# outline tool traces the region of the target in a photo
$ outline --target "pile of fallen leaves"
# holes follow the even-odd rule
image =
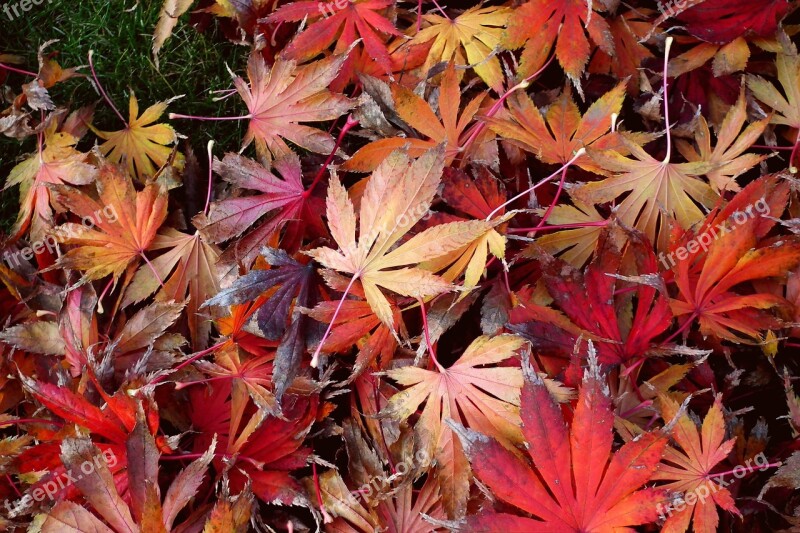
[[[800,70],[793,0],[692,0],[669,2],[530,0],[468,6],[386,0],[192,2],[167,0],[153,38],[154,61],[176,25],[212,15],[228,37],[252,49],[246,65],[232,65],[232,86],[203,88],[243,102],[241,116],[196,117],[180,114],[182,101],[153,102],[146,94],[130,94],[127,114],[113,106],[123,95],[105,94],[89,53],[88,68],[59,65],[53,42],[41,46],[38,69],[0,53],[1,134],[35,142],[4,181],[19,190],[19,215],[2,242],[0,274],[0,530],[41,532],[231,532],[235,531],[428,532],[797,531],[800,526],[800,400],[795,392],[800,352]],[[48,90],[70,78],[92,84],[120,119],[117,131],[100,131],[93,123],[94,108],[58,103]],[[198,136],[204,120],[236,120],[242,127],[242,146],[208,146],[208,154],[193,152],[184,138]]]

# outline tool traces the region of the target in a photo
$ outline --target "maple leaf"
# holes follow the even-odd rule
[[[355,210],[346,190],[334,176],[328,187],[327,216],[331,234],[342,251],[325,247],[306,252],[327,268],[352,274],[351,282],[360,281],[367,300],[375,313],[386,326],[394,327],[391,307],[380,287],[402,295],[420,299],[453,290],[453,285],[428,271],[409,266],[444,255],[471,242],[486,232],[494,223],[483,221],[455,222],[432,227],[416,235],[395,249],[390,250],[428,211],[440,181],[444,162],[443,150],[439,148],[427,152],[411,163],[404,150],[393,151],[371,175],[361,200],[359,222],[359,236],[356,242],[356,223]]]
[[[508,219],[502,206],[506,200],[505,190],[501,183],[484,167],[479,167],[478,176],[474,181],[463,171],[450,168],[445,168],[443,181],[445,185],[441,194],[444,201],[449,205],[464,213],[477,219],[486,219],[496,214],[499,222]],[[464,273],[463,288],[471,289],[477,286],[484,271],[489,253],[502,262],[506,259],[506,239],[494,228],[489,228],[485,233],[468,245],[437,258],[420,264],[421,268],[436,272],[446,269],[441,275],[446,281],[453,281]]]
[[[665,500],[665,490],[653,488],[639,489],[653,477],[668,440],[662,432],[648,432],[612,453],[614,419],[607,386],[600,374],[596,359],[590,349],[589,367],[585,372],[571,425],[566,424],[561,411],[542,379],[527,368],[521,395],[522,430],[535,470],[500,443],[483,434],[451,422],[469,459],[476,477],[491,489],[498,498],[519,509],[533,518],[489,511],[467,518],[468,531],[493,532],[523,531],[533,533],[567,532],[588,533],[624,530],[655,521],[658,515],[657,504]]]
[[[129,101],[129,121],[119,118],[126,124],[124,129],[113,132],[100,131],[90,124],[89,126],[96,135],[106,141],[98,147],[111,163],[126,165],[129,174],[143,182],[149,177],[154,176],[157,170],[169,161],[173,150],[168,146],[177,142],[177,135],[174,129],[166,124],[154,124],[163,114],[171,101],[159,102],[147,108],[140,117],[138,101],[131,90]],[[177,167],[181,165],[182,157],[179,156]]]
[[[598,241],[605,225],[605,220],[593,205],[582,203],[579,199],[571,197],[573,205],[563,204],[555,205],[547,218],[547,224],[551,225],[566,226],[573,225],[585,227],[576,227],[572,229],[565,229],[537,236],[536,244],[552,255],[559,255],[560,259],[577,268],[581,268],[589,260],[597,246]],[[546,210],[540,209],[539,214],[544,214]]]
[[[342,425],[344,441],[349,459],[346,470],[339,472],[331,469],[318,477],[304,479],[309,492],[316,492],[320,497],[318,501],[323,517],[334,515],[333,521],[327,521],[326,531],[371,533],[376,530],[397,531],[444,531],[443,527],[433,527],[429,520],[442,520],[446,518],[442,505],[439,488],[433,477],[428,475],[421,488],[417,490],[412,482],[430,466],[430,459],[420,451],[413,453],[412,446],[413,435],[408,431],[402,429],[398,440],[407,444],[390,452],[382,435],[374,435],[371,443],[363,437],[362,428],[354,413],[354,418],[345,419]],[[361,486],[357,491],[351,491],[347,485]],[[347,477],[349,483],[344,482],[343,475]]]
[[[58,132],[58,120],[51,120],[43,133],[43,141],[37,153],[14,167],[7,178],[4,189],[20,184],[20,210],[11,232],[10,241],[18,240],[30,226],[30,240],[35,241],[42,241],[47,230],[53,226],[54,221],[51,206],[51,195],[47,184],[61,184],[86,185],[93,181],[97,170],[87,162],[87,155],[75,150],[75,144],[79,141],[76,137],[64,131]]]
[[[229,343],[224,344],[215,351],[214,362],[204,361],[196,361],[195,366],[206,375],[214,376],[210,380],[231,379],[234,400],[231,404],[233,419],[241,418],[249,406],[245,400],[248,396],[260,410],[277,416],[281,415],[280,400],[284,392],[307,395],[316,392],[320,386],[311,379],[301,375],[297,376],[297,371],[291,374],[280,367],[276,360],[279,356],[273,342],[270,351],[252,353],[247,342]],[[206,380],[179,382],[176,387],[181,388],[204,383]]]
[[[337,302],[327,301],[319,302],[314,308],[307,311],[308,315],[316,321],[329,324],[333,322],[330,334],[320,348],[320,353],[343,353],[356,344],[359,350],[356,356],[351,375],[344,383],[348,384],[356,379],[380,357],[381,368],[387,368],[399,345],[391,327],[386,326],[374,313],[369,303],[363,300],[343,300],[340,307]],[[400,312],[395,303],[391,302],[394,319],[393,324],[400,324],[402,329],[402,320]],[[335,287],[342,291],[347,284],[347,279],[336,281]],[[351,293],[363,298],[365,294],[356,287],[352,287]]]
[[[372,533],[377,530],[416,532],[414,531],[442,532],[447,530],[443,527],[438,527],[431,524],[425,517],[441,520],[446,518],[442,508],[438,486],[429,478],[418,492],[411,484],[404,484],[391,491],[391,496],[377,499],[374,508],[366,502],[362,503],[353,497],[353,493],[336,470],[329,470],[319,476],[322,500],[324,507],[336,516],[326,527],[326,531],[340,533]]]
[[[318,401],[315,396],[287,398],[283,406],[283,419],[266,415],[260,411],[249,414],[249,421],[244,409],[235,411],[232,407],[241,400],[231,397],[232,388],[229,383],[215,382],[211,387],[194,387],[190,392],[191,402],[189,416],[194,426],[200,433],[194,440],[195,449],[201,451],[207,450],[216,433],[225,457],[235,458],[235,467],[228,472],[231,490],[240,490],[250,481],[254,494],[264,502],[289,504],[303,501],[302,488],[289,472],[305,465],[311,450],[303,446],[303,441],[314,422],[317,411]],[[221,458],[214,458],[213,465],[220,470],[228,470]],[[245,416],[231,416],[235,413]]]
[[[113,358],[114,367],[121,373],[127,371],[129,378],[149,372],[164,370],[173,364],[176,352],[186,341],[179,333],[168,333],[167,331],[180,317],[185,307],[183,302],[178,303],[171,301],[157,301],[141,309],[123,324],[106,348],[106,353]]]
[[[747,186],[720,212],[712,212],[696,232],[688,232],[680,239],[676,239],[667,257],[672,263],[678,294],[670,303],[675,317],[685,317],[684,328],[698,318],[701,333],[737,343],[748,342],[741,334],[754,339],[762,339],[759,330],[776,328],[780,322],[764,312],[770,309],[791,308],[787,300],[774,294],[761,292],[742,295],[731,290],[738,285],[769,277],[784,276],[800,263],[800,242],[794,239],[781,240],[758,248],[758,243],[775,223],[774,217],[780,216],[786,206],[787,188],[773,176],[765,176]]]
[[[391,72],[390,56],[382,37],[376,31],[387,36],[399,36],[403,35],[380,13],[395,4],[392,0],[349,0],[342,9],[333,2],[324,5],[314,1],[301,1],[282,6],[267,18],[266,22],[299,22],[306,19],[313,22],[283,50],[282,55],[286,58],[302,62],[311,59],[327,49],[335,40],[337,44],[334,53],[344,53],[359,37],[366,53],[387,73]]]
[[[294,61],[277,58],[269,71],[262,55],[256,50],[250,56],[247,69],[249,83],[240,77],[233,78],[235,87],[248,108],[249,114],[241,118],[250,119],[242,150],[254,142],[258,156],[268,161],[287,156],[293,153],[285,141],[290,141],[300,147],[316,153],[331,153],[336,143],[331,135],[315,128],[299,124],[301,122],[320,122],[335,119],[347,112],[353,105],[351,100],[342,95],[330,92],[327,88],[336,77],[347,57],[347,53],[334,56],[300,67]],[[170,114],[170,118],[194,118],[183,115]]]
[[[711,147],[711,135],[707,122],[702,115],[698,116],[695,137],[696,149],[684,140],[678,140],[676,145],[681,154],[690,162],[703,161],[711,163],[714,168],[707,173],[708,180],[718,193],[727,190],[739,191],[741,187],[735,182],[736,177],[763,161],[767,156],[744,152],[761,136],[770,120],[769,116],[747,126],[744,131],[740,131],[747,117],[744,89],[743,88],[735,105],[731,107],[719,129],[716,146]]]
[[[766,38],[773,36],[783,17],[792,10],[789,0],[771,0],[764,2],[753,0],[706,0],[702,2],[697,2],[677,15],[678,20],[686,24],[686,30],[692,35],[705,41],[716,43],[726,43],[746,34],[752,34]]]
[[[63,342],[66,359],[69,363],[72,376],[77,378],[82,372],[84,367],[88,362],[89,349],[99,342],[98,322],[96,314],[96,309],[98,302],[97,296],[91,284],[85,284],[70,291],[64,299],[63,305],[58,317],[59,327],[59,334],[56,338],[60,338]]]
[[[179,513],[197,493],[213,456],[213,447],[179,473],[171,483],[162,503],[160,487],[157,482],[160,452],[144,418],[143,413],[138,411],[136,425],[125,443],[129,459],[127,467],[129,482],[125,500],[120,494],[107,464],[108,458],[87,439],[81,438],[66,440],[62,446],[62,459],[64,466],[75,473],[81,472],[80,467],[88,461],[95,466],[88,474],[78,475],[75,482],[82,495],[103,519],[117,531],[140,531],[157,532],[180,531],[190,520],[173,529],[173,525]],[[95,531],[112,532],[96,516],[83,507],[79,507],[69,501],[61,501],[39,519],[42,532],[61,532],[66,527],[76,531]]]
[[[177,24],[180,17],[187,12],[194,2],[194,0],[165,0],[159,12],[159,19],[153,34],[152,52],[157,70],[159,67],[159,60],[158,55],[162,47],[171,36],[174,29]]]
[[[188,297],[186,312],[193,348],[199,350],[206,347],[211,329],[211,323],[199,314],[200,306],[219,291],[219,279],[216,267],[220,252],[215,246],[204,241],[199,231],[192,235],[183,233],[171,228],[166,228],[153,239],[148,249],[152,251],[167,249],[169,250],[151,261],[149,265],[140,266],[127,288],[121,307],[140,302],[158,289],[162,281],[164,287],[157,293],[156,300],[161,301],[175,300],[182,301]]]
[[[380,415],[402,420],[414,414],[423,401],[425,406],[415,426],[418,437],[418,446],[437,461],[437,474],[440,481],[445,510],[451,518],[464,515],[469,486],[470,470],[459,441],[453,438],[453,431],[444,425],[445,419],[452,419],[494,436],[510,450],[523,439],[519,427],[519,390],[522,385],[522,373],[518,366],[491,366],[511,358],[525,343],[521,337],[514,335],[501,335],[493,338],[482,336],[473,341],[460,358],[450,367],[431,370],[415,367],[406,367],[388,371],[387,376],[407,388],[392,397]],[[552,381],[550,387],[565,399],[568,393]]]
[[[517,91],[508,98],[508,118],[488,117],[484,119],[496,133],[514,145],[533,154],[544,163],[563,165],[572,159],[579,148],[591,146],[597,149],[614,149],[618,151],[624,150],[619,133],[613,132],[609,133],[614,125],[612,115],[619,115],[625,96],[625,84],[621,83],[594,102],[583,116],[571,96],[571,91],[567,85],[556,101],[549,106],[544,117],[528,95],[522,91]],[[586,170],[597,173],[601,172],[598,166],[586,155],[575,160],[574,164]]]
[[[607,229],[601,234],[593,261],[582,272],[557,259],[532,249],[525,254],[536,254],[542,269],[542,281],[553,303],[557,304],[563,314],[536,301],[536,293],[524,297],[521,304],[513,309],[510,315],[511,329],[529,339],[536,348],[552,350],[567,358],[573,353],[575,344],[581,336],[594,340],[600,362],[604,364],[621,364],[647,355],[655,338],[664,333],[670,325],[672,316],[667,298],[652,286],[642,284],[635,287],[637,299],[635,310],[629,297],[616,295],[618,281],[614,276],[623,271],[623,242],[627,239],[627,248],[633,256],[639,275],[652,275],[658,272],[656,257],[640,235],[633,233],[626,235],[618,229]]]
[[[257,191],[261,194],[230,198],[212,203],[208,213],[201,213],[194,217],[193,223],[208,241],[218,243],[236,238],[255,225],[244,237],[236,240],[223,255],[221,263],[221,276],[226,277],[241,262],[246,268],[252,264],[262,246],[286,224],[304,221],[320,236],[326,233],[321,219],[322,199],[312,195],[312,189],[305,190],[302,181],[302,172],[299,158],[291,152],[283,157],[272,161],[273,171],[248,158],[234,154],[226,154],[222,161],[215,160],[214,169],[228,182],[238,187]]]
[[[84,281],[99,279],[111,273],[116,279],[139,258],[147,260],[144,253],[154,241],[157,231],[167,215],[167,194],[160,185],[150,184],[140,193],[135,190],[130,178],[114,164],[106,163],[99,170],[96,183],[99,200],[92,199],[76,189],[63,186],[53,188],[57,201],[75,215],[93,221],[91,228],[82,224],[68,223],[57,228],[56,235],[62,243],[79,245],[59,258],[58,267],[84,271]]]
[[[587,152],[602,169],[617,174],[604,180],[583,184],[572,192],[580,201],[593,204],[609,202],[624,194],[629,193],[616,208],[617,218],[626,226],[635,227],[647,235],[650,240],[657,243],[659,251],[667,248],[668,232],[664,230],[673,216],[683,228],[690,228],[705,217],[697,204],[711,208],[719,198],[710,185],[698,177],[711,171],[715,167],[712,163],[704,161],[673,163],[667,158],[660,161],[652,157],[639,145],[622,137],[622,142],[633,158],[625,157],[615,150],[599,151],[588,147]]]
[[[221,305],[234,305],[254,300],[268,291],[269,295],[259,299],[257,306],[257,321],[259,328],[268,340],[281,340],[276,355],[276,396],[279,400],[298,372],[302,356],[307,346],[314,340],[313,330],[307,323],[306,315],[299,312],[299,308],[308,308],[316,298],[314,283],[315,270],[312,264],[301,264],[284,251],[265,247],[262,251],[262,255],[273,268],[269,269],[252,271],[238,279],[228,288],[206,302],[204,306]],[[287,316],[291,316],[291,322],[287,328]],[[294,311],[290,313],[294,301]]]
[[[715,466],[726,459],[736,442],[735,438],[725,440],[726,433],[721,401],[721,395],[717,395],[713,404],[706,414],[699,432],[692,418],[685,412],[681,412],[680,405],[669,397],[662,394],[658,399],[663,420],[676,420],[671,435],[680,448],[668,446],[665,450],[661,465],[653,477],[654,480],[671,481],[660,488],[683,494],[701,494],[708,490],[709,498],[696,498],[694,503],[686,502],[685,507],[671,512],[663,526],[663,530],[678,533],[686,531],[692,518],[694,522],[693,530],[697,533],[712,533],[716,531],[719,521],[716,506],[741,516],[728,489],[711,478],[711,472]]]
[[[798,130],[795,148],[800,140],[800,91],[797,87],[800,79],[800,57],[794,44],[790,42],[784,42],[782,51],[777,54],[776,63],[778,80],[783,90],[784,95],[771,83],[759,76],[753,75],[747,75],[747,85],[757,99],[768,105],[773,111],[770,122],[779,125],[785,125]],[[790,168],[794,165],[794,161],[789,161]]]
[[[67,388],[34,380],[21,376],[24,388],[54,415],[70,423],[88,429],[93,445],[117,460],[108,464],[115,478],[125,479],[127,462],[126,440],[135,426],[140,402],[122,388],[111,397],[98,386],[98,392],[106,404],[103,409],[99,408],[83,396]],[[40,443],[27,449],[20,457],[21,472],[49,471],[49,475],[38,480],[35,487],[64,476],[65,468],[58,460],[58,452],[67,434],[60,432],[40,433]],[[158,435],[159,418],[153,404],[147,402],[142,406],[149,431],[154,436],[158,449],[167,452],[171,450],[163,436]],[[76,487],[68,485],[58,489],[58,495],[73,496],[77,491]]]
[[[15,325],[7,328],[0,332],[0,340],[18,349],[34,353],[50,354],[57,355],[64,355],[65,351],[64,341],[59,335],[58,325],[54,322],[40,321],[34,321]]]
[[[80,67],[64,69],[53,58],[58,52],[50,52],[45,55],[45,49],[58,40],[51,40],[44,43],[39,47],[37,57],[39,65],[39,70],[35,75],[35,79],[28,83],[22,85],[22,93],[15,103],[19,104],[26,103],[32,110],[54,110],[56,107],[47,90],[58,83],[81,75],[77,72]]]
[[[429,24],[413,37],[412,43],[423,43],[434,40],[422,70],[429,71],[437,62],[449,62],[454,60],[457,65],[469,64],[488,86],[500,92],[503,84],[503,77],[498,58],[491,54],[499,49],[500,41],[504,28],[512,12],[508,8],[492,6],[486,7],[476,6],[465,11],[454,19],[432,13],[423,16],[423,20]]]
[[[646,427],[660,414],[653,404],[659,395],[670,393],[674,399],[683,401],[689,395],[682,391],[670,392],[670,389],[686,382],[687,374],[705,361],[701,358],[698,363],[677,364],[669,365],[661,372],[641,383],[637,384],[639,372],[631,366],[631,372],[626,368],[622,367],[615,377],[610,377],[610,388],[617,416],[616,427],[623,439],[633,438],[641,431],[640,427]],[[668,423],[675,419],[671,417],[664,417]]]
[[[639,69],[644,61],[654,57],[651,51],[643,44],[653,28],[652,16],[654,11],[639,6],[624,13],[618,13],[606,18],[613,40],[613,54],[608,54],[601,48],[597,49],[591,59],[588,69],[590,73],[613,73],[617,79],[623,80],[627,78],[627,90],[632,95],[638,95],[640,91],[639,84]]]
[[[509,19],[507,30],[501,42],[505,48],[516,49],[526,46],[522,54],[519,76],[528,76],[540,68],[555,43],[555,52],[557,59],[572,82],[581,92],[579,80],[589,58],[591,49],[586,32],[596,45],[608,55],[614,55],[614,43],[609,25],[600,13],[604,7],[602,3],[592,4],[587,9],[587,4],[581,0],[532,0],[517,8]]]
[[[363,172],[372,171],[393,151],[406,146],[410,157],[416,157],[442,143],[445,148],[445,165],[449,165],[457,156],[466,161],[471,154],[462,149],[466,141],[465,132],[480,108],[486,96],[485,92],[480,93],[467,103],[460,116],[458,114],[461,101],[461,94],[455,68],[455,64],[451,61],[443,73],[439,93],[439,120],[429,103],[409,89],[394,82],[390,87],[397,115],[410,126],[424,135],[427,139],[392,137],[379,139],[361,148],[348,160],[342,165],[342,169]],[[471,146],[476,146],[486,141],[485,136]]]
[[[204,306],[229,306],[256,300],[262,294],[270,292],[270,294],[258,302],[257,320],[259,328],[268,340],[279,340],[286,330],[287,317],[296,294],[304,292],[312,277],[314,269],[295,260],[283,250],[264,247],[261,253],[272,268],[268,269],[254,270],[236,280],[232,285],[204,303]]]
[[[355,50],[352,62],[348,62],[350,67],[357,76],[359,81],[363,83],[364,76],[369,76],[380,79],[385,82],[397,80],[404,80],[409,86],[421,81],[419,67],[425,62],[431,43],[414,44],[404,34],[391,40],[385,45],[389,55],[389,67],[391,71],[387,72],[364,48]],[[332,91],[343,91],[351,81],[352,75],[347,72],[349,66],[345,66],[337,79],[331,86]]]
[[[73,377],[79,376],[87,365],[89,349],[94,349],[99,342],[98,326],[96,314],[97,298],[90,284],[86,284],[70,290],[64,300],[56,321],[37,320],[20,323],[0,331],[0,340],[18,349],[33,353],[64,356],[70,366]]]

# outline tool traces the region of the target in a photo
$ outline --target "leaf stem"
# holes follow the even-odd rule
[[[635,406],[619,414],[619,417],[625,419],[629,416],[645,408],[653,405],[653,400],[646,400],[641,402]]]
[[[558,188],[554,197],[543,216],[536,228],[541,229],[546,223],[560,197],[564,184],[566,176],[567,168],[568,167],[564,167],[561,174],[561,178],[559,182]]]
[[[551,55],[547,62],[538,70],[509,89],[502,95],[498,99],[489,110],[484,117],[488,118],[493,116],[497,113],[509,96],[518,90],[527,88],[532,80],[543,72],[555,58],[555,55]],[[487,123],[482,121],[477,123],[473,126],[469,136],[465,142],[458,149],[459,153],[464,153],[483,131],[486,127]]]
[[[605,227],[608,223],[608,221],[604,220],[602,221],[580,223],[572,223],[539,227],[510,228],[506,231],[509,233],[529,233],[541,231],[546,231],[566,229],[577,229],[591,227]]]
[[[670,342],[687,329],[691,324],[695,318],[699,315],[698,311],[694,311],[685,322],[681,325],[679,329],[677,330],[664,341],[661,343],[662,345],[666,344]]]
[[[576,160],[585,154],[585,148],[581,147],[575,153],[573,157],[554,173],[548,176],[535,185],[513,197],[493,210],[485,219],[487,221],[491,220],[493,216],[505,207],[518,199],[523,197],[534,191],[538,187],[550,181],[568,167],[572,165]]]
[[[210,204],[212,194],[213,172],[213,148],[215,143],[213,139],[208,142],[207,149],[209,166],[208,175],[208,181],[207,196],[205,205],[203,213],[207,216]]]
[[[178,371],[204,356],[215,351],[225,344],[226,340],[206,349],[191,355],[189,358],[182,362],[173,369],[173,371]],[[150,385],[154,385],[162,381],[167,375],[163,374],[158,376],[149,383]]]
[[[178,119],[182,119],[204,121],[231,121],[248,120],[253,118],[252,114],[245,115],[233,117],[206,117],[180,114],[176,113],[169,113],[167,117],[171,120]]]
[[[303,191],[303,197],[308,198],[311,194],[313,190],[322,178],[328,166],[333,160],[347,132],[358,124],[358,120],[349,115],[338,136],[334,146],[331,152],[328,156],[307,190]]]
[[[319,365],[319,357],[322,347],[329,336],[333,326],[345,300],[356,279],[358,278],[359,274],[355,274],[351,279],[341,297],[330,322],[322,338],[316,348],[311,361],[310,365],[315,368]]]
[[[98,314],[103,314],[104,310],[103,311],[102,300],[110,289],[114,281],[114,277],[112,276],[104,288],[97,300],[98,305],[97,306],[97,310]]]
[[[166,293],[166,289],[165,285],[163,281],[151,262],[147,257],[143,250],[140,254],[152,272],[159,283],[161,287]]]
[[[427,314],[423,300],[419,298],[416,300],[419,302],[423,323],[423,328],[425,340],[428,350],[439,372],[443,373],[446,371],[438,361],[433,344],[431,342]]]
[[[432,0],[435,6],[447,20],[452,22],[452,20],[447,14],[444,10],[439,4],[437,0]]]
[[[668,98],[668,64],[670,49],[674,38],[670,36],[666,38],[665,47],[665,57],[663,71],[663,92],[664,112],[667,143],[667,150],[665,158],[662,162],[665,164],[669,162],[671,158],[671,128],[669,119]]]
[[[38,77],[38,74],[28,71],[20,69],[15,68],[3,63],[0,63],[0,68],[12,72],[25,75],[34,77]]]
[[[22,494],[17,487],[10,475],[11,474],[5,474],[5,477],[7,481],[14,491],[18,498],[22,498],[23,496]]]
[[[329,515],[325,508],[322,498],[321,493],[321,488],[318,474],[317,469],[316,462],[312,462],[312,468],[313,478],[318,505],[319,505],[321,514],[322,514],[324,523],[329,523],[333,522],[333,518]]]
[[[120,112],[105,91],[97,76],[93,63],[93,50],[90,50],[88,56],[88,60],[92,76],[99,91],[101,95],[108,104],[123,123],[128,127],[128,121],[125,120]]]
[[[759,145],[755,144],[750,146],[750,148],[755,149],[760,149],[780,151],[793,151],[795,146],[781,146]]]
[[[800,128],[798,128],[798,133],[792,150],[789,159],[789,169],[792,174],[797,174],[797,167],[793,165],[798,151],[798,147],[800,146]]]

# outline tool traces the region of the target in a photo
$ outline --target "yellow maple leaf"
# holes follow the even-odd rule
[[[175,143],[177,139],[177,135],[174,129],[166,124],[153,124],[163,115],[170,101],[159,102],[149,107],[139,117],[139,107],[135,94],[131,91],[129,102],[129,120],[122,130],[111,132],[100,131],[90,125],[91,129],[97,136],[106,141],[99,148],[111,163],[119,164],[123,159],[127,161],[127,168],[130,175],[142,181],[154,175],[157,170],[167,162],[172,152],[168,145]],[[181,157],[178,166],[183,161]]]
[[[498,47],[506,24],[511,13],[511,9],[496,7],[476,7],[466,11],[454,19],[446,18],[436,14],[427,14],[422,18],[430,25],[416,34],[411,42],[417,44],[434,40],[423,69],[427,71],[438,62],[448,62],[454,59],[457,65],[467,64],[474,65],[475,72],[491,87],[497,90],[502,89],[503,76],[498,58],[490,55]]]
[[[553,232],[545,235],[537,236],[536,244],[552,255],[561,254],[560,258],[577,268],[582,268],[591,256],[595,249],[599,238],[603,230],[605,220],[593,205],[584,203],[572,197],[573,205],[565,204],[555,205],[547,219],[547,224],[560,226],[575,225],[576,227]],[[544,214],[545,209],[540,209],[538,214]]]
[[[346,190],[334,176],[328,188],[327,216],[331,234],[341,250],[321,247],[307,253],[327,268],[352,274],[351,284],[357,280],[361,283],[367,300],[377,317],[387,326],[394,327],[391,305],[380,288],[405,296],[421,299],[455,289],[453,285],[429,271],[410,266],[436,258],[463,247],[486,233],[495,223],[482,220],[461,221],[438,225],[421,232],[393,250],[391,249],[428,211],[441,179],[444,161],[443,146],[427,152],[411,163],[405,150],[395,151],[381,163],[370,178],[361,201],[359,223],[359,235],[356,241],[356,221],[355,210]]]

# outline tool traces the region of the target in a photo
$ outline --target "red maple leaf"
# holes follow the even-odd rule
[[[626,443],[616,453],[612,453],[614,419],[607,385],[601,376],[597,362],[590,347],[589,366],[583,378],[571,425],[567,426],[561,411],[540,377],[530,369],[525,372],[526,380],[521,396],[522,428],[533,467],[491,438],[451,422],[452,427],[457,431],[476,476],[493,491],[496,497],[525,512],[527,516],[488,511],[467,518],[467,527],[470,532],[591,533],[628,531],[630,527],[656,521],[658,503],[666,500],[665,490],[653,488],[640,489],[654,475],[668,440],[662,432],[643,433],[639,439]]]

